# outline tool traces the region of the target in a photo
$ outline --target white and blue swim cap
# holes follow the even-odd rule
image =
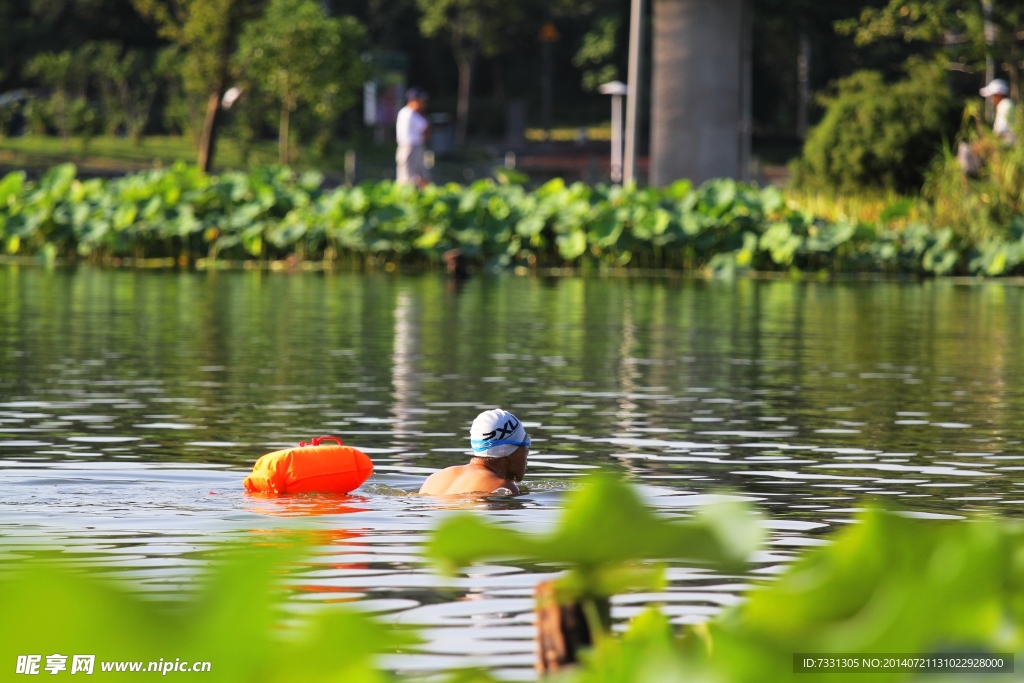
[[[487,458],[497,458],[506,457],[522,446],[529,448],[531,442],[522,423],[512,413],[499,409],[482,412],[474,421],[471,428],[471,444],[474,457]]]

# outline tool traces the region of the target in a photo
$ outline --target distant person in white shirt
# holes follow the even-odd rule
[[[1005,144],[1013,144],[1016,140],[1016,135],[1013,129],[1015,105],[1009,97],[1009,87],[1004,79],[994,79],[985,87],[978,92],[984,97],[990,98],[995,108],[995,117],[993,125],[993,133]]]
[[[396,138],[397,142],[396,165],[396,179],[399,184],[414,184],[421,188],[429,182],[430,178],[424,160],[426,138],[429,133],[430,124],[422,113],[426,108],[427,94],[424,90],[415,87],[409,89],[406,94],[407,104],[398,113],[396,119]]]
[[[991,100],[995,110],[995,116],[993,124],[993,134],[999,142],[1006,146],[1013,145],[1017,138],[1014,128],[1015,106],[1009,95],[1009,87],[1004,79],[993,79],[990,83],[980,90],[979,94]],[[996,146],[982,138],[973,142],[961,141],[958,147],[957,160],[967,177],[979,177],[982,169],[996,151]]]

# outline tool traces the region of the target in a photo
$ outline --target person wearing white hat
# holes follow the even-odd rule
[[[979,94],[991,100],[995,110],[995,118],[993,124],[993,132],[997,139],[1005,145],[1012,145],[1016,140],[1014,129],[1014,103],[1009,97],[1009,87],[1004,79],[994,79],[979,90]],[[974,178],[979,177],[982,169],[994,150],[991,144],[983,138],[972,142],[963,139],[958,146],[957,161],[966,176]]]
[[[1010,89],[1004,79],[994,79],[978,93],[984,97],[990,98],[995,109],[995,117],[993,125],[993,132],[1004,144],[1012,144],[1017,139],[1013,127],[1014,102],[1009,98]]]
[[[473,422],[470,433],[473,456],[468,464],[449,467],[428,477],[420,489],[419,494],[441,496],[476,493],[514,495],[520,493],[517,483],[522,481],[526,471],[527,461],[531,442],[522,423],[512,413],[499,409],[482,412]]]

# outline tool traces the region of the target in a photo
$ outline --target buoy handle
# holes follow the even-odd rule
[[[340,446],[344,446],[343,441],[338,437],[330,436],[313,437],[311,443],[307,443],[303,441],[299,444],[300,447],[313,446],[320,446],[322,441],[335,441]]]

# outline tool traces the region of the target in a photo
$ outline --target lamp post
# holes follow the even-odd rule
[[[643,33],[644,0],[631,0],[630,24],[627,75],[629,94],[627,105],[623,178],[625,182],[635,181],[636,165],[637,139],[639,125],[639,101],[641,74],[641,64]]]
[[[599,93],[612,96],[611,135],[611,159],[610,174],[612,182],[621,183],[623,179],[622,116],[622,99],[630,91],[627,85],[619,81],[613,81],[599,86]]]

